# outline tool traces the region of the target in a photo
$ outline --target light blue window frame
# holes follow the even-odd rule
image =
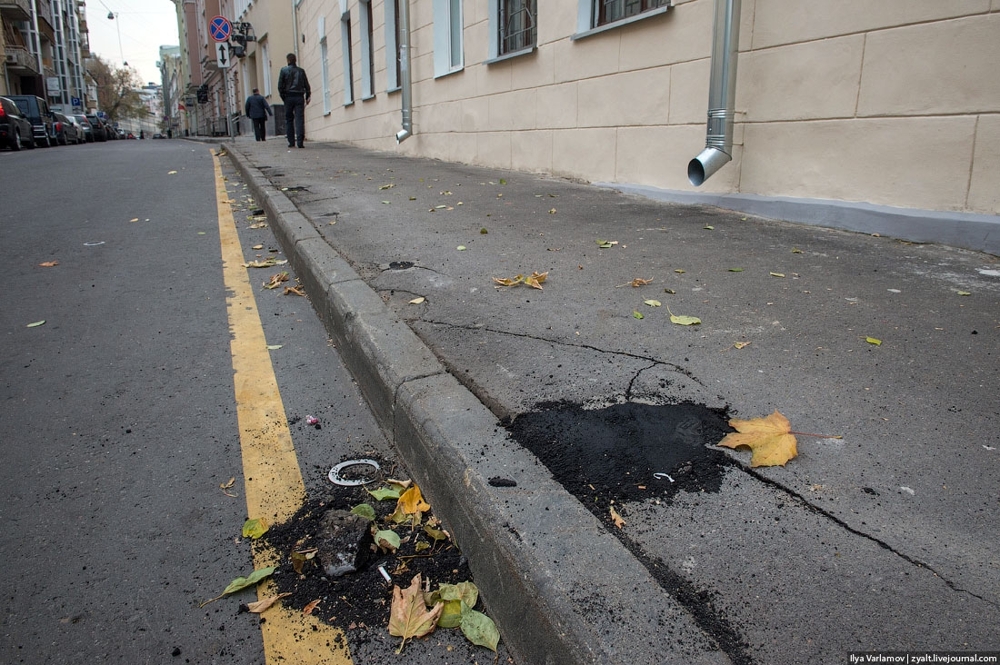
[[[354,104],[353,77],[353,66],[351,57],[352,45],[352,40],[350,20],[350,9],[345,9],[341,16],[341,35],[343,66],[344,80],[344,99],[343,104],[346,106]],[[347,3],[342,1],[342,6]]]
[[[372,38],[373,30],[372,22],[373,18],[371,0],[359,0],[359,27],[361,43],[361,90],[362,100],[367,100],[375,97],[374,68],[374,46]]]
[[[433,0],[434,66],[434,74],[435,78],[461,71],[464,67],[464,29],[462,5],[462,0]]]
[[[597,27],[595,27],[597,14],[596,0],[578,0],[578,15],[577,32],[570,36],[572,41],[618,28],[635,22],[649,19],[666,13],[671,7],[671,2],[668,0],[664,6],[643,12],[627,18]]]

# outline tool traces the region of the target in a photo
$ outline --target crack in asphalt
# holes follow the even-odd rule
[[[945,577],[931,566],[896,549],[888,543],[872,535],[856,529],[840,518],[819,506],[812,503],[801,494],[767,477],[735,460],[730,460],[734,466],[769,486],[777,489],[791,497],[807,509],[828,519],[849,533],[865,539],[894,554],[910,564],[919,568],[926,569],[943,582],[954,591],[969,595],[994,607],[1000,607],[998,603],[959,586]]]

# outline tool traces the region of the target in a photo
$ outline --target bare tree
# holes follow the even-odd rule
[[[128,67],[121,68],[115,67],[97,56],[93,56],[87,67],[89,74],[96,84],[99,108],[114,122],[127,118],[144,119],[151,113],[139,93],[142,83],[136,71]]]

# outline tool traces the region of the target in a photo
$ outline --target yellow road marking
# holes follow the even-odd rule
[[[253,288],[243,264],[244,260],[218,156],[213,155],[224,282],[229,293],[227,307],[232,338],[231,350],[248,514],[252,518],[262,517],[271,524],[287,519],[302,505],[305,497],[304,485],[257,309]],[[343,632],[299,611],[276,604],[263,615],[267,620],[261,625],[266,663],[293,663],[297,665],[348,665],[352,663]],[[254,548],[254,569],[274,565],[281,555],[267,548]],[[258,587],[258,597],[262,599],[276,594],[273,583],[267,582]]]

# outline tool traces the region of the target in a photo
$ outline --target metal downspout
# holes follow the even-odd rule
[[[412,135],[412,91],[410,45],[410,23],[409,0],[403,0],[400,4],[400,24],[399,28],[400,50],[400,68],[402,92],[401,98],[402,110],[402,129],[395,135],[397,145]]]
[[[716,0],[714,23],[706,143],[706,148],[688,164],[688,178],[693,185],[699,186],[732,159],[734,110],[741,6],[741,0]]]

